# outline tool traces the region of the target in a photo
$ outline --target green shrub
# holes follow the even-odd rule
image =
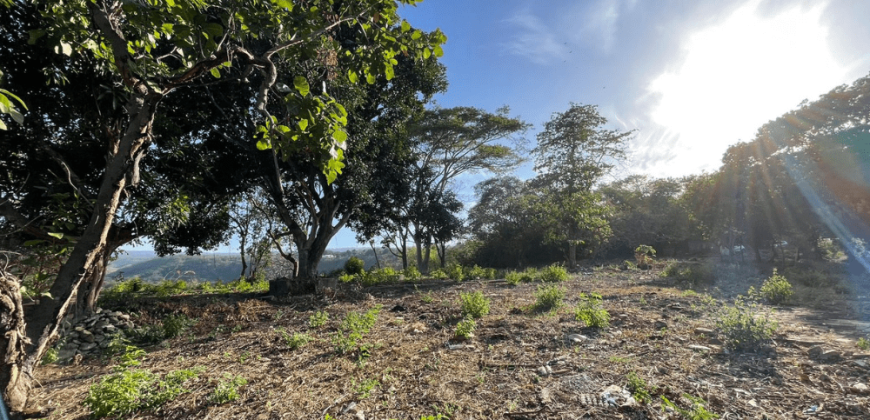
[[[359,395],[360,399],[365,399],[369,397],[371,393],[376,387],[380,386],[380,382],[375,379],[363,380],[359,385],[354,384],[355,394]]]
[[[681,282],[687,282],[694,286],[706,284],[711,284],[715,279],[714,272],[710,266],[701,264],[677,262],[672,262],[663,270],[662,275]]]
[[[333,337],[333,342],[336,352],[340,354],[344,354],[357,348],[358,343],[362,338],[375,325],[381,306],[379,305],[363,314],[355,312],[349,312],[342,321],[337,332]]]
[[[626,376],[628,383],[626,388],[631,392],[636,401],[642,404],[645,402],[651,402],[652,400],[648,386],[644,380],[633,371]]]
[[[120,417],[128,415],[138,411],[156,408],[174,399],[179,395],[189,391],[184,386],[185,382],[196,377],[206,369],[201,367],[170,372],[162,379],[157,375],[148,370],[140,369],[131,369],[124,367],[103,378],[100,382],[93,384],[90,388],[84,403],[92,412],[94,417],[99,418],[111,416]]]
[[[460,295],[462,311],[462,316],[464,317],[481,318],[489,313],[490,309],[490,300],[484,296],[482,292],[478,291],[471,293],[461,293]]]
[[[494,268],[488,268],[484,269],[484,279],[491,280],[495,280],[498,276],[498,272],[499,271]]]
[[[354,275],[362,275],[365,271],[365,261],[355,256],[352,256],[346,261],[344,266],[344,270],[347,274]]]
[[[862,337],[858,339],[856,344],[859,349],[866,351],[866,350],[870,350],[870,341],[869,341],[863,337]]]
[[[629,260],[624,260],[621,266],[620,265],[620,269],[627,270],[637,270],[638,266],[633,262]]]
[[[163,338],[170,339],[179,336],[183,332],[195,324],[196,321],[182,314],[177,315],[170,315],[162,320]]]
[[[209,401],[215,404],[222,404],[237,400],[239,397],[238,388],[247,384],[247,380],[241,376],[234,376],[228,373],[224,373],[224,379],[219,382],[215,390],[208,397]]]
[[[367,273],[361,274],[361,283],[365,286],[372,286],[382,284],[394,283],[399,281],[399,275],[392,267],[387,267],[380,269],[374,269]]]
[[[668,400],[665,396],[661,396],[663,401],[662,406],[662,411],[666,411],[667,407],[677,412],[682,418],[690,420],[711,420],[719,418],[718,414],[711,413],[706,410],[705,406],[707,403],[701,398],[692,396],[689,394],[683,394],[683,398],[689,400],[691,407],[689,410],[683,409]]]
[[[784,276],[778,274],[775,268],[772,275],[772,276],[765,281],[760,289],[761,295],[765,300],[772,304],[780,304],[788,301],[794,293],[792,289],[792,286]]]
[[[310,335],[303,333],[295,333],[291,335],[283,331],[282,332],[282,336],[286,344],[291,350],[295,350],[304,346],[313,339]]]
[[[564,267],[560,265],[555,264],[547,267],[543,269],[540,275],[543,282],[562,282],[568,280],[568,275],[567,271]]]
[[[455,281],[460,282],[465,278],[462,267],[459,265],[452,265],[447,268],[447,274],[449,278]]]
[[[745,300],[742,296],[738,296],[733,306],[723,306],[720,310],[715,323],[723,335],[724,344],[729,348],[739,351],[751,351],[769,345],[778,323],[770,319],[769,313],[762,313],[759,305],[755,302]]]
[[[348,283],[354,281],[357,277],[357,276],[350,274],[343,274],[338,277],[338,278],[340,282],[344,283]]]
[[[422,275],[416,266],[408,266],[403,272],[406,281],[410,281],[415,282],[421,279]]]
[[[519,284],[522,279],[522,275],[519,273],[514,271],[510,271],[505,274],[505,279],[508,284],[512,286],[515,286]]]
[[[591,293],[587,295],[581,292],[580,297],[580,301],[575,309],[575,320],[582,321],[589,327],[600,328],[606,328],[609,324],[610,317],[609,313],[602,305],[602,297],[596,293]]]
[[[154,294],[158,297],[166,297],[181,294],[187,291],[187,283],[183,280],[162,280],[156,287]]]
[[[58,350],[54,347],[50,347],[46,352],[41,361],[41,364],[44,365],[52,364],[58,360]]]
[[[317,328],[321,327],[326,324],[329,318],[328,312],[323,311],[318,311],[310,316],[309,321],[309,328]]]
[[[540,278],[539,274],[537,269],[533,267],[529,267],[521,273],[521,281],[526,282],[532,282]]]
[[[430,272],[430,277],[434,279],[443,280],[449,278],[449,276],[444,270],[440,269],[436,269],[436,270]]]
[[[459,322],[456,326],[455,332],[455,336],[464,339],[470,339],[476,327],[476,323],[472,317],[467,317]]]
[[[477,280],[482,279],[486,279],[486,270],[482,268],[477,265],[472,266],[474,267],[467,267],[463,269],[463,277],[468,279]]]
[[[546,311],[556,309],[562,306],[565,295],[565,289],[555,285],[549,286],[539,286],[535,294],[536,302],[534,306],[537,311]]]
[[[646,245],[639,245],[635,250],[635,258],[636,266],[642,269],[646,269],[650,268],[653,262],[656,255],[656,251],[652,246]]]

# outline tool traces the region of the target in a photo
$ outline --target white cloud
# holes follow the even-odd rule
[[[535,63],[543,65],[555,61],[569,52],[564,41],[560,41],[557,34],[553,31],[538,18],[527,10],[506,20],[507,23],[515,25],[517,34],[512,40],[504,45],[509,53],[525,57]]]
[[[646,100],[658,100],[648,116],[654,124],[637,143],[637,149],[651,152],[641,165],[660,175],[678,175],[717,168],[726,148],[739,140],[750,141],[758,128],[768,120],[774,119],[793,108],[804,99],[813,99],[844,81],[848,70],[834,59],[827,43],[828,28],[819,23],[825,4],[808,9],[794,7],[763,18],[757,8],[759,0],[752,0],[737,10],[721,23],[702,29],[688,37],[684,43],[684,60],[676,70],[658,75],[649,85]],[[674,153],[655,153],[661,148],[670,149]]]

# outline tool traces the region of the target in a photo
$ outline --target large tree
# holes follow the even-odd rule
[[[484,172],[503,173],[517,167],[523,160],[518,152],[526,140],[521,136],[529,126],[520,119],[509,115],[509,108],[503,107],[492,113],[472,107],[436,108],[426,111],[411,127],[409,132],[416,151],[416,163],[407,174],[411,189],[404,203],[399,203],[399,208],[393,211],[396,233],[387,233],[391,239],[388,243],[406,250],[405,240],[410,237],[415,244],[417,268],[427,273],[433,243],[440,232],[440,242],[447,242],[443,233],[456,230],[444,228],[453,222],[444,218],[432,218],[432,202],[442,202],[442,209],[450,207],[448,190],[454,180],[462,174]]]
[[[601,221],[604,213],[600,199],[592,193],[592,187],[616,165],[625,155],[624,148],[632,133],[603,128],[607,121],[594,105],[572,104],[566,112],[554,113],[537,137],[537,145],[532,153],[535,157],[535,170],[538,174],[532,183],[538,187],[548,190],[546,210],[551,217],[553,229],[550,235],[567,244],[568,265],[573,268],[577,264],[577,247],[599,237],[604,230]]]
[[[279,122],[268,110],[270,96],[276,96],[277,62],[325,61],[346,50],[330,39],[330,32],[355,25],[363,29],[359,42],[372,46],[352,53],[354,64],[345,75],[353,80],[361,76],[372,84],[381,73],[390,78],[395,55],[403,52],[421,59],[439,51],[444,36],[424,34],[398,22],[395,1],[375,0],[336,3],[313,0],[301,5],[283,1],[271,3],[230,0],[138,3],[106,0],[42,1],[40,27],[28,32],[33,40],[44,39],[57,54],[82,57],[79,66],[54,67],[46,70],[57,80],[65,81],[81,70],[100,72],[114,82],[124,115],[111,137],[106,160],[98,175],[99,187],[88,204],[90,218],[49,290],[52,298],[42,299],[24,319],[19,290],[7,272],[3,272],[4,332],[0,345],[6,351],[0,374],[5,400],[13,412],[24,410],[34,367],[55,338],[61,321],[72,304],[76,291],[107,252],[113,222],[128,193],[144,179],[140,164],[154,146],[155,118],[161,103],[181,89],[229,80],[242,80],[255,71],[262,76],[255,95],[250,98],[253,122],[260,127],[259,148],[273,151],[277,159],[284,149],[305,148],[322,150],[320,168],[331,181],[341,170],[341,146],[346,137],[342,107],[325,93],[313,93],[302,75],[293,78],[295,88],[282,96],[292,118]],[[15,3],[12,8],[29,8],[27,3]],[[309,130],[295,128],[305,120]]]

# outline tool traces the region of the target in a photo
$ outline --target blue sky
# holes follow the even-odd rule
[[[870,2],[866,1],[671,1],[604,0],[567,1],[493,0],[427,0],[414,7],[403,7],[399,13],[415,27],[426,30],[441,29],[448,38],[441,61],[446,65],[450,90],[436,98],[442,107],[473,106],[491,111],[508,104],[513,114],[534,125],[527,134],[530,141],[553,113],[566,110],[571,102],[598,105],[612,128],[637,131],[629,149],[632,158],[615,173],[618,178],[635,172],[658,176],[676,176],[716,170],[726,147],[740,140],[750,140],[759,126],[797,106],[804,99],[813,100],[839,84],[848,83],[870,72]],[[457,186],[464,201],[474,201],[470,187],[487,177],[486,173],[461,177]],[[344,229],[331,241],[330,248],[356,246],[353,232]],[[523,178],[534,175],[528,164],[516,173]]]

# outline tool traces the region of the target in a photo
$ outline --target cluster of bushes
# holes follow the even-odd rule
[[[666,266],[662,273],[663,276],[673,279],[679,282],[688,283],[693,287],[708,284],[712,284],[715,279],[715,275],[713,269],[709,266],[704,264],[685,262],[672,262]]]
[[[516,285],[522,282],[532,282],[536,281],[549,282],[560,282],[568,280],[569,276],[567,271],[562,265],[554,264],[540,269],[532,267],[520,272],[512,271],[505,273],[505,279],[509,285]]]
[[[138,277],[123,280],[114,285],[103,290],[100,297],[101,303],[110,304],[122,303],[134,297],[165,297],[190,294],[239,293],[266,292],[270,286],[263,275],[259,275],[249,281],[242,278],[225,283],[219,280],[212,282],[198,282],[192,283],[182,280],[164,280],[156,284],[147,283]]]
[[[140,359],[145,355],[144,351],[134,346],[127,346],[119,358],[120,363],[113,368],[114,372],[91,386],[83,404],[88,407],[95,418],[114,417],[123,417],[137,412],[157,409],[181,395],[190,392],[188,384],[205,372],[207,368],[199,366],[191,369],[175,370],[162,375],[155,373],[150,370],[138,368],[141,363]],[[219,382],[209,396],[208,401],[214,404],[221,404],[239,399],[239,388],[248,382],[242,377],[224,374],[224,379]]]

